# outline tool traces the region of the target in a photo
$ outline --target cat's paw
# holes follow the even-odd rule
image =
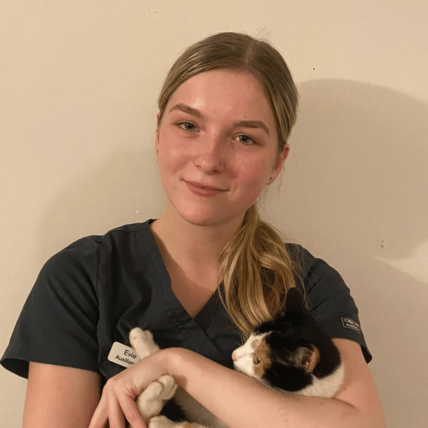
[[[148,428],[166,428],[179,427],[182,425],[177,423],[170,420],[164,416],[157,416],[150,419],[148,426]]]
[[[152,333],[148,330],[142,330],[141,328],[137,327],[130,331],[129,336],[129,337],[131,345],[132,347],[136,341],[140,341],[144,343],[149,343],[147,344],[153,343],[153,337]]]
[[[164,375],[149,385],[138,397],[136,401],[139,412],[143,415],[144,419],[148,420],[155,416],[159,415],[167,400],[173,397],[178,386],[170,375]]]
[[[160,348],[156,344],[153,339],[152,333],[148,330],[143,330],[138,327],[130,330],[129,337],[130,343],[133,348],[137,353],[141,360],[142,359],[153,353],[157,352]]]
[[[151,388],[150,395],[146,394],[149,399],[158,399],[167,400],[171,399],[174,395],[178,386],[175,382],[173,377],[169,375],[163,375],[154,382],[151,383],[147,389]]]

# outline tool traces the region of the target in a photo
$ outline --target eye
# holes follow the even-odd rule
[[[184,130],[187,131],[193,131],[197,128],[196,127],[193,123],[189,122],[181,122],[176,125],[178,126]]]
[[[259,360],[257,356],[253,356],[253,362],[255,365],[260,364],[261,361]]]
[[[244,134],[241,134],[236,137],[237,140],[245,145],[249,145],[256,144],[255,140],[249,136]]]

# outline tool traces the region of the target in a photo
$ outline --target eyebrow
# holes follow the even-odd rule
[[[185,104],[179,103],[175,105],[168,111],[170,111],[179,110],[192,115],[198,118],[199,119],[206,119],[205,115],[204,115],[198,110]]]
[[[268,127],[263,123],[265,122],[254,120],[243,120],[241,121],[237,121],[232,124],[236,127],[258,128],[260,128],[264,130],[269,136],[270,134]]]
[[[257,128],[263,129],[269,136],[270,134],[269,130],[263,121],[255,120],[241,120],[239,121],[235,121],[233,124],[234,127],[238,127]],[[178,103],[172,107],[169,111],[179,110],[194,116],[199,119],[206,120],[206,116],[199,110],[182,103]]]

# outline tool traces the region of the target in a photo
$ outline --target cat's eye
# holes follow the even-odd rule
[[[256,357],[258,356],[253,356],[253,363],[255,364],[259,364],[261,361]]]

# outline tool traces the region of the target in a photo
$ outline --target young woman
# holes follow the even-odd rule
[[[273,229],[258,219],[256,201],[263,189],[275,181],[289,153],[288,138],[296,118],[297,91],[283,58],[268,44],[240,34],[220,33],[193,45],[184,52],[170,70],[160,95],[156,137],[156,148],[161,179],[168,201],[164,214],[155,221],[121,227],[101,236],[83,238],[51,258],[43,268],[24,308],[2,361],[6,368],[29,378],[24,415],[24,427],[124,427],[126,418],[134,428],[145,428],[146,424],[138,413],[134,400],[149,384],[163,374],[171,374],[179,385],[232,428],[253,427],[352,427],[377,428],[385,426],[378,394],[365,362],[371,359],[358,323],[358,312],[347,288],[336,271],[298,246],[284,243]],[[345,384],[333,399],[285,395],[257,383],[232,369],[231,353],[256,325],[282,312],[287,289],[294,286],[305,287],[309,305],[339,349],[346,368]],[[128,332],[136,326],[150,330],[162,350],[125,370],[107,357],[114,342],[129,345]],[[180,418],[175,407],[169,403],[163,411],[172,418]],[[354,320],[353,329],[343,322],[344,318]]]

